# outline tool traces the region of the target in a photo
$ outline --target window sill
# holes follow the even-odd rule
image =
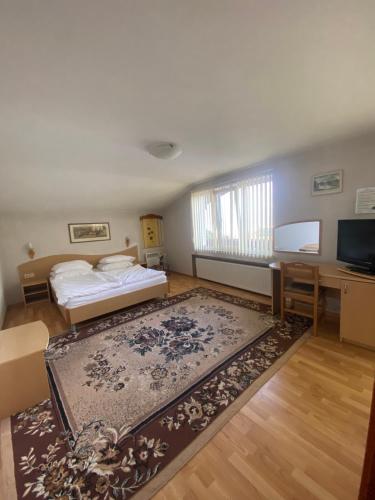
[[[262,259],[239,257],[235,257],[227,255],[222,255],[206,253],[192,253],[193,265],[194,269],[195,259],[197,258],[220,261],[223,262],[236,263],[244,265],[249,265],[251,266],[267,268],[274,259],[271,257],[267,259]]]

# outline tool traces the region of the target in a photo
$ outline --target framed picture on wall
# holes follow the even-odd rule
[[[355,214],[375,214],[375,187],[369,187],[367,188],[363,188],[357,189],[356,194]]]
[[[313,196],[330,194],[341,193],[343,189],[343,171],[341,170],[334,171],[317,174],[312,177],[312,192],[311,190]]]
[[[70,243],[78,243],[100,241],[111,240],[110,231],[110,227],[108,221],[103,223],[76,223],[68,224]]]

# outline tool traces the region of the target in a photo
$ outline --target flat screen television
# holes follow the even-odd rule
[[[351,219],[349,220],[338,220],[338,227],[337,260],[351,264],[355,265],[348,268],[354,271],[363,272],[371,274],[375,274],[375,219]]]

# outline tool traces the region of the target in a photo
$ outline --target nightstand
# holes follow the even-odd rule
[[[31,304],[39,302],[46,301],[50,302],[51,298],[48,280],[44,279],[32,279],[21,282],[21,286],[23,294],[25,306]]]

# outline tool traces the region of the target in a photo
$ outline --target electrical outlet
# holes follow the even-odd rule
[[[35,277],[35,273],[33,272],[29,273],[24,273],[24,279],[29,279]]]

